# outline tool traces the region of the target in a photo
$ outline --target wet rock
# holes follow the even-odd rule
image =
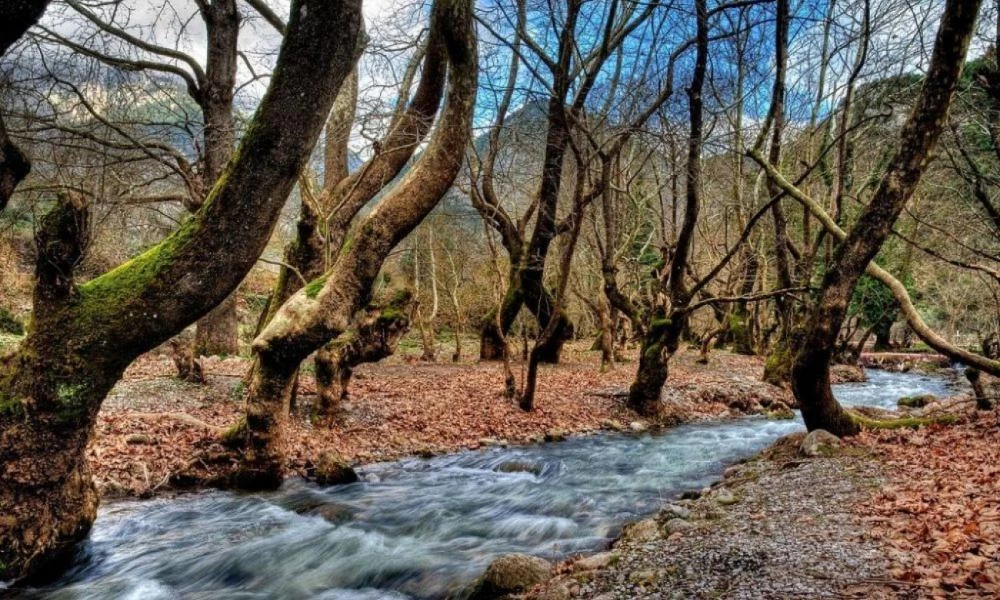
[[[619,421],[612,419],[604,419],[601,423],[602,428],[613,431],[622,432],[626,431],[627,429],[625,425]]]
[[[629,428],[632,432],[639,433],[645,432],[649,430],[649,425],[643,422],[639,421],[634,421],[629,424]]]
[[[868,379],[863,368],[859,365],[854,365],[840,364],[831,366],[831,383],[837,384],[844,383],[864,382]]]
[[[139,445],[147,445],[152,443],[153,441],[149,435],[140,433],[135,433],[127,435],[124,441],[128,444]]]
[[[683,492],[680,496],[680,500],[695,500],[699,499],[702,495],[702,491],[698,490],[690,490]]]
[[[680,533],[692,530],[696,527],[692,522],[681,518],[673,518],[665,522],[664,529],[669,536],[675,533]]]
[[[540,475],[542,470],[541,466],[529,462],[513,460],[505,461],[494,467],[493,471],[504,473],[529,473],[536,476]]]
[[[545,432],[544,439],[547,442],[554,442],[565,441],[569,435],[566,432],[560,429],[551,429]]]
[[[581,571],[601,569],[605,568],[610,565],[618,559],[619,555],[614,552],[605,552],[582,558],[573,565],[575,570]]]
[[[478,440],[479,445],[485,447],[493,447],[506,446],[506,443],[504,441],[494,438],[482,438]]]
[[[827,455],[840,447],[841,443],[840,439],[826,430],[818,429],[808,433],[800,445],[800,453],[805,456],[810,457],[815,457]]]
[[[354,514],[352,510],[347,506],[331,503],[327,503],[314,507],[305,513],[308,514],[318,516],[331,523],[336,524],[341,524],[353,520]]]
[[[898,406],[909,408],[922,408],[938,399],[932,394],[921,394],[923,395],[907,396],[900,398],[897,402]]]
[[[509,594],[523,592],[535,585],[547,581],[551,578],[551,563],[541,558],[524,554],[515,553],[499,557],[491,563],[482,577],[475,585],[468,600],[493,600],[501,598]]]
[[[622,532],[621,539],[625,541],[640,542],[653,540],[659,538],[659,528],[657,522],[653,519],[646,519],[626,525]]]
[[[786,404],[780,401],[772,404],[768,411],[766,413],[767,418],[778,420],[789,420],[795,418],[795,412]]]
[[[336,485],[352,483],[359,481],[358,475],[342,456],[335,452],[325,452],[321,454],[312,474],[312,476],[318,485]]]

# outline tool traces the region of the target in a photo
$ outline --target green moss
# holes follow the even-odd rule
[[[18,398],[0,398],[0,417],[6,417],[19,418],[25,416],[25,407],[23,401]]]
[[[304,289],[308,298],[312,299],[316,298],[325,285],[327,279],[326,274],[315,279],[306,285]]]
[[[60,409],[60,418],[65,421],[71,421],[75,420],[84,414],[87,408],[86,394],[87,390],[87,386],[83,384],[72,384],[60,383],[56,389],[56,400]]]
[[[245,415],[221,434],[221,442],[228,447],[238,447],[243,445],[247,435],[247,423]]]
[[[24,324],[10,312],[7,309],[0,307],[0,333],[10,334],[19,336],[24,334]]]
[[[901,429],[905,428],[916,429],[922,426],[937,424],[944,424],[942,425],[954,424],[957,420],[956,415],[944,415],[929,417],[905,417],[893,419],[873,419],[854,412],[849,412],[850,417],[854,422],[860,426],[871,429]]]
[[[933,402],[938,398],[931,394],[922,394],[924,395],[907,396],[899,398],[897,402],[899,406],[911,408],[921,408]]]
[[[200,219],[196,216],[186,221],[176,232],[145,252],[103,275],[78,287],[79,296],[74,311],[78,326],[85,331],[100,323],[122,318],[122,306],[136,299],[141,291],[151,286],[155,286],[165,270],[172,265],[178,255],[193,237],[200,224]]]

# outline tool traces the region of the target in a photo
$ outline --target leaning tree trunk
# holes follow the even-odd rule
[[[285,201],[320,132],[325,114],[349,68],[361,15],[360,1],[297,0],[293,2],[288,30],[273,77],[238,153],[199,211],[168,238],[135,259],[85,284],[76,284],[71,277],[85,243],[86,209],[72,198],[62,200],[39,228],[34,310],[28,334],[17,351],[0,359],[0,536],[0,580],[19,579],[45,571],[87,532],[96,515],[97,498],[84,453],[103,400],[129,364],[138,356],[170,339],[228,296],[254,264],[267,243]]]
[[[947,114],[959,79],[980,4],[979,0],[948,0],[937,36],[930,66],[919,97],[901,132],[901,143],[871,200],[846,238],[839,246],[824,277],[819,295],[812,310],[792,366],[792,389],[801,407],[805,424],[810,430],[825,429],[837,435],[848,435],[858,431],[858,425],[834,398],[830,385],[830,363],[839,330],[856,284],[891,232],[892,227],[917,185],[946,122]]]
[[[349,242],[344,244],[331,269],[291,297],[282,307],[253,344],[255,363],[246,393],[245,419],[230,431],[229,440],[239,443],[242,454],[232,483],[247,488],[271,488],[280,484],[282,473],[281,437],[288,410],[287,402],[294,373],[305,358],[349,329],[354,315],[365,304],[384,261],[394,247],[430,213],[451,186],[461,167],[466,146],[471,136],[471,120],[476,97],[477,55],[471,0],[436,0],[432,10],[432,27],[441,27],[448,56],[449,87],[446,101],[438,127],[427,148],[405,177],[388,192],[354,232]]]

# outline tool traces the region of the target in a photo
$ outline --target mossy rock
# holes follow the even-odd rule
[[[0,333],[3,333],[18,336],[24,335],[24,326],[22,322],[14,316],[11,312],[4,308],[0,307]]]
[[[937,400],[936,396],[929,394],[923,394],[921,395],[907,396],[899,399],[897,403],[900,407],[915,408],[921,408],[926,406]]]

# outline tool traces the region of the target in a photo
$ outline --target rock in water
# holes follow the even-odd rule
[[[932,394],[921,394],[923,395],[908,396],[900,398],[897,403],[900,407],[915,408],[922,408],[938,399]]]
[[[823,456],[840,447],[841,443],[840,439],[826,430],[818,429],[808,433],[801,443],[800,451],[804,456],[813,457]]]
[[[509,594],[522,592],[537,584],[547,581],[551,578],[551,571],[552,565],[544,559],[524,554],[515,553],[499,557],[492,562],[469,596],[469,600],[493,600],[501,598]]]
[[[316,483],[320,485],[337,485],[357,482],[360,479],[355,471],[342,456],[335,452],[324,452],[320,456],[316,466],[314,475]]]

